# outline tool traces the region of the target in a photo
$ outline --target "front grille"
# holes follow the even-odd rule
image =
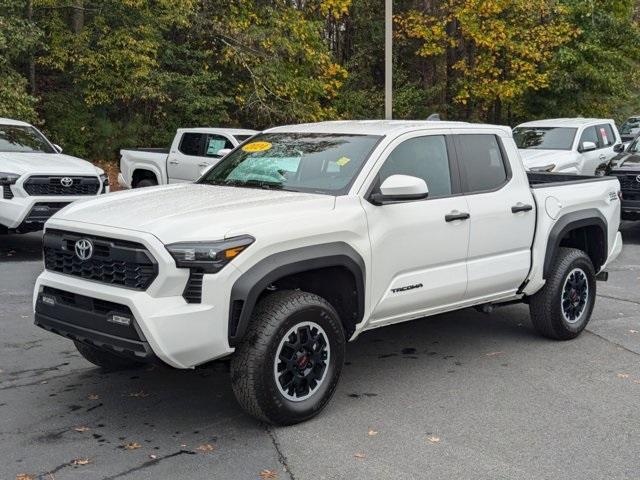
[[[46,231],[43,239],[45,267],[47,270],[91,280],[138,290],[146,290],[151,284],[158,274],[157,263],[145,246],[138,243],[121,240],[50,229]],[[93,249],[91,257],[86,260],[81,260],[76,253],[75,243],[82,239],[91,241]]]
[[[201,303],[202,297],[202,292],[203,278],[204,272],[200,269],[191,269],[189,277],[187,284],[183,293],[183,297],[187,303]]]
[[[640,182],[636,179],[640,176],[637,174],[619,174],[615,173],[616,176],[620,182],[623,193],[626,191],[640,191]]]
[[[9,185],[4,185],[3,188],[3,198],[9,200],[13,198],[14,196],[13,191],[12,193],[11,186]]]
[[[70,196],[83,195],[96,195],[100,187],[100,183],[98,177],[78,176],[31,176],[24,182],[23,187],[28,194],[32,196],[66,195]]]

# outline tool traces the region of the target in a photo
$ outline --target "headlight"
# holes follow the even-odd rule
[[[174,259],[178,268],[196,268],[201,269],[205,273],[217,273],[227,264],[236,257],[256,240],[252,237],[247,235],[233,237],[222,241],[202,242],[184,242],[172,244],[165,246]]]
[[[548,164],[550,165],[536,167],[532,167],[528,170],[538,172],[551,172],[555,169],[556,165],[554,164]]]
[[[21,175],[10,173],[6,173],[0,172],[0,186],[8,185],[12,185],[16,183],[20,176]]]
[[[101,183],[102,181],[103,186],[109,186],[109,178],[107,174],[100,174],[99,176]]]

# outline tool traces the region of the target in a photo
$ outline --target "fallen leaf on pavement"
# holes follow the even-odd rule
[[[440,441],[440,437],[434,435],[430,435],[427,439],[430,443],[439,443]]]
[[[634,334],[639,332],[636,330],[630,329],[629,332],[630,333]]]
[[[356,453],[355,452],[354,457],[358,459],[362,459],[366,458],[366,455],[363,453]]]
[[[195,449],[201,452],[210,452],[214,450],[215,448],[215,446],[207,443],[199,446]]]
[[[135,442],[131,442],[124,445],[123,446],[124,449],[129,450],[133,450],[141,448],[141,446],[139,443]]]
[[[495,356],[503,354],[505,352],[499,351],[495,351],[497,352],[491,352],[484,355],[490,357],[492,356]]]
[[[16,475],[16,480],[35,480],[35,477],[25,473],[21,473]]]
[[[79,426],[74,428],[74,430],[77,432],[82,433],[90,430],[90,428],[86,426]]]
[[[259,476],[263,479],[273,479],[277,478],[277,472],[270,470],[262,470],[259,474]]]
[[[91,463],[91,459],[87,458],[78,458],[71,461],[72,466],[73,465],[86,465]]]
[[[157,456],[153,454],[150,454],[149,457],[151,459],[155,459],[153,460],[157,459]]]
[[[149,396],[149,394],[142,390],[138,392],[132,392],[127,395],[130,397],[144,398],[148,396]]]
[[[369,429],[368,434],[368,436],[374,436],[378,434],[378,431],[371,429]]]
[[[99,395],[95,394],[89,394],[87,398],[90,400],[98,400],[100,398]]]
[[[623,373],[619,373],[618,372],[617,377],[622,379],[630,377],[629,376],[629,374]]]

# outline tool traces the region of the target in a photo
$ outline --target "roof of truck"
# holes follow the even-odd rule
[[[536,120],[519,124],[518,127],[524,126],[543,127],[561,127],[578,128],[582,126],[614,121],[612,119],[594,118],[585,118],[579,117],[577,118],[560,118]]]
[[[397,134],[418,129],[437,129],[486,128],[500,129],[511,136],[511,130],[508,126],[503,126],[469,123],[465,122],[418,120],[340,120],[338,121],[330,121],[292,125],[280,126],[266,130],[266,132],[273,133],[295,132],[296,133],[326,133],[349,134],[382,135],[393,133]]]
[[[177,130],[183,132],[187,131],[189,132],[212,133],[224,133],[232,135],[253,135],[260,132],[253,130],[249,129],[227,128],[220,128],[200,127],[195,128],[181,128]]]
[[[4,125],[25,126],[31,126],[30,124],[22,121],[6,118],[4,118],[0,117],[0,125]]]

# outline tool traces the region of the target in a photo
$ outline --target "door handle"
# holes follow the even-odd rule
[[[180,164],[179,163],[178,161],[171,160],[173,161],[169,161],[169,164],[176,165]]]
[[[515,214],[515,213],[531,211],[533,209],[532,205],[528,204],[524,204],[520,202],[517,203],[517,204],[511,207],[511,211]]]
[[[450,222],[458,220],[465,220],[470,218],[470,214],[466,212],[459,212],[455,210],[450,213],[445,215],[445,220],[446,222]]]
[[[602,153],[599,157],[600,160],[604,160],[606,159],[606,155],[603,154]]]
[[[200,167],[206,167],[210,165],[209,163],[204,162],[197,165]]]

